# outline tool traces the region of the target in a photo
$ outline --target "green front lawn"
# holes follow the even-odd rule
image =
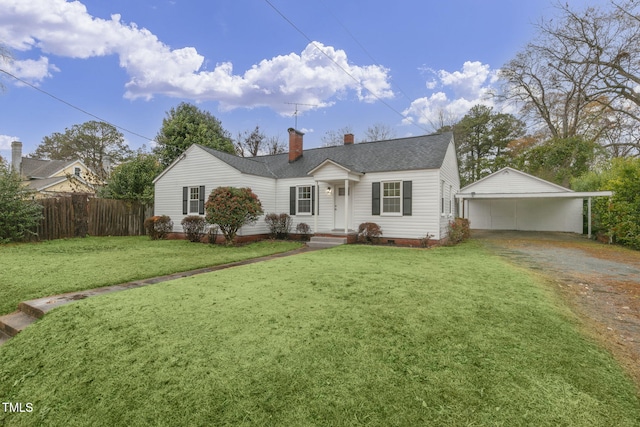
[[[0,401],[32,403],[33,413],[0,414],[0,424],[13,425],[177,426],[216,425],[241,426],[472,426],[638,426],[640,403],[633,382],[607,353],[579,332],[580,323],[546,284],[524,271],[513,267],[471,242],[457,247],[425,250],[361,246],[344,246],[211,273],[88,299],[55,310],[0,348]]]
[[[147,236],[134,237],[95,237],[54,240],[37,243],[10,245],[0,245],[0,315],[13,312],[21,301],[68,292],[84,290],[195,269],[228,263],[287,251],[300,247],[300,243],[266,241],[238,247],[226,247],[217,245],[197,244],[182,240],[161,240],[151,241]]]

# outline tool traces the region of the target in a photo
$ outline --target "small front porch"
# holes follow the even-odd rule
[[[355,225],[353,220],[354,204],[354,195],[362,174],[328,159],[308,173],[313,176],[318,193],[318,201],[315,205],[314,226],[314,237],[329,237],[346,238],[350,244],[356,241]],[[321,218],[322,225],[318,224]],[[323,209],[319,211],[322,203]]]

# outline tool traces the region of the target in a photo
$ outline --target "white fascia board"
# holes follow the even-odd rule
[[[534,193],[474,193],[476,194],[468,193],[459,193],[454,196],[458,199],[510,199],[533,198],[575,198],[604,197],[613,195],[613,191],[597,191],[595,192],[556,192]]]

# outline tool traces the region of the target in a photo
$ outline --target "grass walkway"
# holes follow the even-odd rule
[[[89,289],[233,262],[284,252],[300,247],[300,243],[265,241],[238,247],[228,247],[200,244],[177,240],[163,240],[151,241],[147,236],[134,237],[90,237],[82,239],[65,239],[18,245],[0,245],[0,315],[13,312],[21,301],[69,292]]]
[[[330,425],[406,426],[427,425],[636,426],[640,415],[640,402],[633,384],[609,355],[579,333],[578,321],[545,284],[472,244],[426,251],[383,247],[345,246],[231,269],[85,300],[56,310],[0,348],[0,400],[4,402],[31,402],[33,413],[0,414],[0,424],[19,425],[171,425],[283,426]]]

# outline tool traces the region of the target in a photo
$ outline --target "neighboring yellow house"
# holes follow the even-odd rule
[[[22,157],[22,142],[13,141],[12,146],[12,167],[21,174],[26,185],[36,192],[36,197],[43,198],[75,193],[82,193],[95,194],[97,187],[103,183],[81,160],[45,160]]]

